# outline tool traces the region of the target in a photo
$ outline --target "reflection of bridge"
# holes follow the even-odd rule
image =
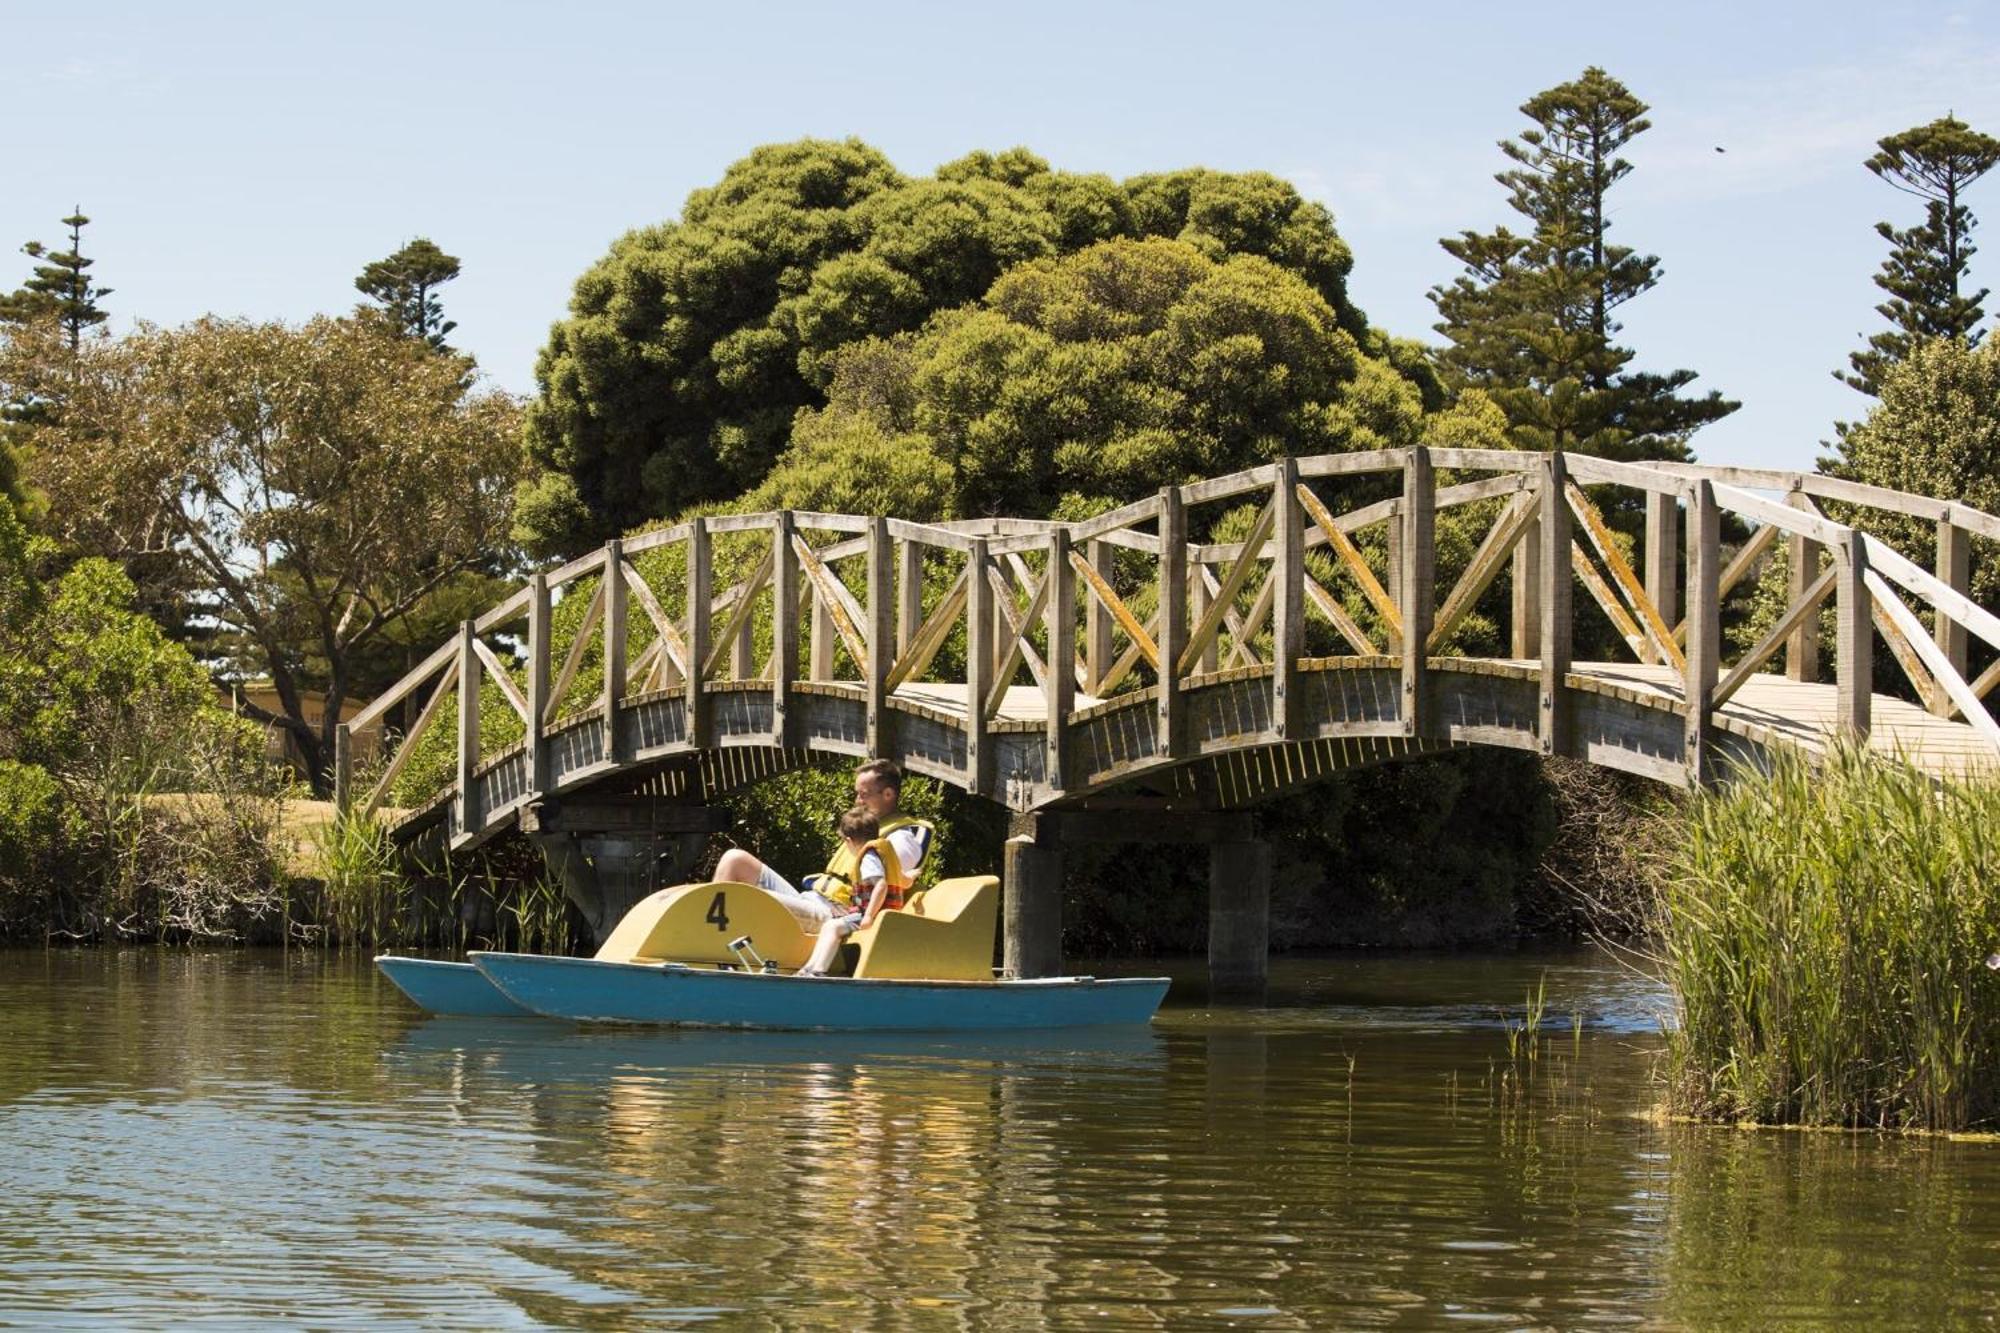
[[[1811,475],[1497,451],[1416,449],[1305,458],[1176,488],[1078,524],[995,518],[939,525],[793,511],[698,519],[607,546],[542,575],[462,630],[349,724],[358,730],[400,704],[417,714],[371,791],[357,792],[341,731],[338,798],[374,810],[448,709],[457,712],[457,769],[436,800],[403,819],[398,834],[469,846],[517,824],[540,836],[695,833],[710,826],[699,807],[731,787],[821,756],[879,755],[1015,810],[1022,835],[1010,843],[1009,955],[1027,972],[1047,967],[1063,839],[1153,837],[1218,842],[1214,924],[1261,950],[1267,854],[1253,844],[1240,808],[1347,766],[1456,745],[1489,744],[1576,757],[1675,784],[1711,779],[1726,761],[1790,747],[1814,752],[1842,730],[1945,774],[2000,763],[2000,729],[1983,705],[2000,663],[1971,674],[1972,639],[2000,650],[2000,621],[1969,599],[1971,538],[2000,540],[2000,519],[1958,505]],[[1720,605],[1783,537],[1791,551],[1787,604],[1753,648],[1731,654],[1720,635]],[[1929,569],[1827,512],[1935,535]],[[1631,655],[1627,663],[1573,661],[1574,605]],[[1874,635],[1880,632],[1922,704],[1874,693]],[[1507,657],[1456,655],[1480,608]],[[1642,540],[1616,534],[1597,505],[1612,499],[1645,516]],[[564,643],[551,628],[556,595],[589,599]],[[1822,610],[1835,621],[1833,670],[1818,664]],[[512,668],[487,640],[497,635],[525,647],[525,666]],[[1437,515],[1460,507],[1467,516],[1442,550]],[[1229,511],[1228,540],[1189,541]],[[1748,535],[1723,559],[1725,514]],[[482,731],[481,690],[504,714]]]

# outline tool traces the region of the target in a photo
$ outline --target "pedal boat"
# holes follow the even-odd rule
[[[812,951],[814,935],[779,899],[752,886],[733,884],[686,885],[653,893],[627,913],[592,959],[475,951],[467,964],[384,956],[376,964],[412,1001],[437,1014],[533,1016],[573,1022],[856,1031],[987,1030],[1146,1023],[1168,989],[1167,978],[995,978],[991,964],[999,898],[998,879],[988,876],[944,880],[851,937],[852,976],[795,976]]]

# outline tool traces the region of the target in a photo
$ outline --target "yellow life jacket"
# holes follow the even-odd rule
[[[837,843],[825,870],[807,879],[806,885],[843,911],[865,911],[868,903],[860,896],[859,863],[869,850],[880,855],[889,889],[883,910],[901,908],[909,879],[894,848],[885,837],[879,837],[853,850],[843,838]]]
[[[921,865],[927,861],[935,835],[935,827],[929,821],[898,815],[880,823],[877,835],[886,840],[891,833],[900,829],[913,827],[918,830],[919,853],[917,861],[905,867],[907,881],[914,883]]]

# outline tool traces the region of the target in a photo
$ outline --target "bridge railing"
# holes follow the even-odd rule
[[[879,754],[894,710],[927,707],[963,732],[965,786],[993,792],[995,734],[1041,728],[1046,788],[1063,790],[1068,729],[1096,709],[1150,694],[1153,751],[1166,764],[1192,753],[1184,696],[1233,674],[1271,678],[1268,740],[1302,736],[1300,679],[1335,662],[1312,649],[1398,673],[1402,704],[1369,734],[1419,736],[1429,678],[1504,573],[1512,572],[1498,627],[1514,665],[1539,677],[1538,748],[1563,752],[1563,695],[1572,683],[1577,588],[1635,660],[1678,680],[1688,773],[1704,773],[1714,714],[1782,652],[1789,679],[1818,680],[1819,612],[1834,607],[1836,723],[1865,734],[1874,696],[1872,636],[1880,632],[1931,712],[1963,719],[2000,752],[2000,731],[1981,701],[2000,680],[2000,661],[1968,679],[1972,640],[2000,652],[2000,621],[1970,599],[1971,539],[2000,541],[2000,520],[1966,507],[1805,474],[1472,449],[1418,448],[1281,460],[1228,476],[1173,487],[1080,523],[998,518],[939,524],[792,510],[699,518],[615,542],[544,573],[472,621],[342,729],[336,762],[337,800],[369,812],[383,805],[430,730],[456,712],[453,823],[463,831],[549,791],[553,748],[561,743],[569,781],[630,764],[633,749],[715,745],[717,709],[729,709],[728,744],[797,745],[797,699],[826,692],[861,701],[859,730],[833,744]],[[1757,643],[1732,656],[1721,639],[1721,605],[1782,542],[1790,559],[1785,604]],[[366,793],[356,793],[346,737],[400,707],[416,714]],[[1871,513],[1930,526],[1936,537],[1930,570],[1855,526]],[[666,695],[683,701],[673,736],[635,739],[620,712]],[[1440,568],[1438,515],[1462,508],[1451,559]],[[558,645],[551,607],[587,596]],[[1746,534],[1723,561],[1724,517]],[[497,719],[481,719],[481,693],[505,704]],[[504,783],[490,777],[501,757],[513,756]]]

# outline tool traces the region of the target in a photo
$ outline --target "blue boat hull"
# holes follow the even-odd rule
[[[375,959],[376,966],[411,1000],[430,1013],[449,1016],[528,1017],[533,1014],[506,997],[473,964],[383,955]]]
[[[474,952],[471,961],[507,998],[540,1015],[571,1021],[839,1031],[1024,1029],[1147,1023],[1168,990],[1167,978],[1074,978],[973,982],[850,979],[696,969],[677,964],[638,964],[517,954]]]

